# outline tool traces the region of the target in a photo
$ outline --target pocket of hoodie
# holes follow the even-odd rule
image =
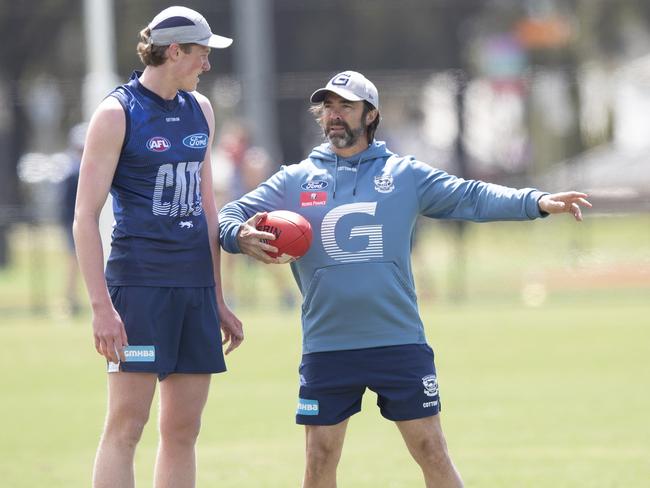
[[[395,262],[391,261],[390,263],[394,274],[395,278],[401,286],[404,291],[416,302],[417,298],[413,287],[408,284],[408,281],[400,269]]]
[[[369,301],[373,301],[375,295],[393,291],[400,291],[406,294],[412,301],[416,303],[416,294],[401,271],[393,261],[369,261],[371,262],[342,264],[320,268],[316,271],[309,285],[302,307],[303,312],[308,312],[312,306],[312,302],[325,291],[328,295],[322,298],[329,300],[336,300],[345,295],[357,295],[352,300],[363,300],[366,296],[370,295]],[[389,287],[392,282],[395,286],[395,290]],[[354,288],[358,285],[362,285],[358,288]],[[380,288],[375,287],[379,284]]]

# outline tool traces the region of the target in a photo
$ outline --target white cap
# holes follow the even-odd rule
[[[151,40],[153,45],[166,46],[176,43],[180,44],[193,43],[213,48],[224,48],[228,47],[232,44],[233,40],[229,38],[213,34],[208,23],[201,14],[191,9],[180,6],[172,6],[160,12],[148,25],[151,31]]]
[[[344,71],[336,75],[327,83],[326,87],[317,90],[311,95],[310,99],[312,103],[318,103],[324,101],[327,92],[332,92],[349,101],[359,101],[364,100],[368,102],[376,108],[379,108],[379,99],[377,89],[373,83],[360,73],[353,71]]]

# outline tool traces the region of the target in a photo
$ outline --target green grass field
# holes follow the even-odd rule
[[[582,488],[647,487],[650,476],[650,285],[647,272],[650,261],[650,228],[647,215],[617,220],[599,219],[576,231],[565,222],[473,226],[468,230],[466,300],[456,304],[450,297],[454,249],[450,231],[437,227],[425,235],[426,255],[416,274],[430,282],[434,295],[421,306],[429,340],[435,351],[443,405],[442,420],[453,457],[469,487],[489,488],[568,487]],[[39,285],[47,301],[46,314],[30,314],[29,260],[34,243],[25,229],[19,229],[14,237],[15,264],[0,273],[1,392],[0,485],[13,488],[88,486],[94,454],[103,421],[106,391],[103,362],[92,346],[89,313],[72,320],[59,312],[60,246],[56,238],[38,241],[46,271]],[[229,372],[214,378],[198,448],[199,487],[299,487],[303,466],[303,430],[294,424],[300,343],[298,310],[280,310],[264,292],[264,271],[255,271],[262,293],[256,307],[239,307],[248,334],[244,346],[228,357]],[[407,453],[395,426],[381,417],[369,391],[362,411],[351,420],[339,473],[339,487],[422,487],[420,472]],[[155,410],[137,454],[138,486],[151,486],[156,437]],[[541,285],[545,299],[526,300],[525,285]]]

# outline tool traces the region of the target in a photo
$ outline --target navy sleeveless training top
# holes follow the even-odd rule
[[[200,172],[208,145],[209,127],[198,101],[189,92],[179,91],[173,100],[165,100],[139,83],[140,72],[134,72],[128,83],[118,87],[109,95],[119,100],[126,114],[126,128],[124,141],[111,188],[115,221],[112,235],[111,252],[106,268],[107,285],[117,286],[203,287],[215,285],[207,228],[200,190]]]

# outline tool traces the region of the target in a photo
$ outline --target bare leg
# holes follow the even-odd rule
[[[108,377],[108,411],[104,430],[97,453],[94,467],[93,480],[93,488],[130,488],[135,486],[133,464],[135,449],[148,418],[157,379],[155,374],[145,373],[110,373]]]
[[[347,426],[349,418],[337,424],[330,426],[324,426],[306,425],[306,464],[303,484],[303,488],[336,488],[336,471],[341,454]]]
[[[195,444],[200,430],[201,416],[208,394],[211,377],[209,374],[173,374],[160,382],[160,440],[155,470],[154,483],[155,488],[191,488],[195,486],[196,472]]]
[[[426,488],[462,488],[463,484],[458,472],[450,459],[440,422],[440,416],[436,415],[420,419],[396,422],[411,454],[421,468],[425,479]]]

